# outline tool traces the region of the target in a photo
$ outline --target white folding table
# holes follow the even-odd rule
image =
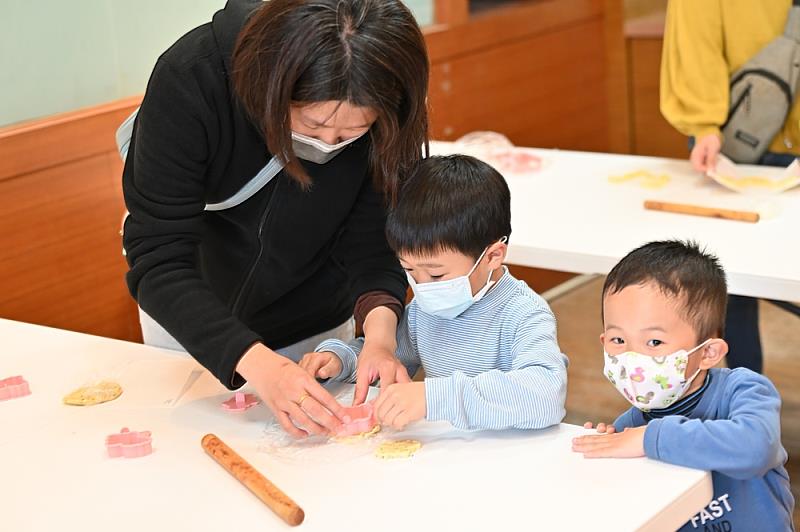
[[[371,452],[343,453],[340,444],[327,444],[304,454],[265,453],[264,436],[270,415],[263,404],[236,415],[223,410],[220,403],[232,395],[188,357],[137,344],[0,319],[0,378],[20,374],[28,380],[33,394],[0,403],[0,529],[44,531],[285,530],[289,528],[203,451],[199,442],[204,434],[213,432],[304,507],[307,519],[297,530],[576,530],[615,531],[675,529],[707,504],[712,496],[711,476],[707,472],[677,467],[643,458],[624,460],[588,460],[570,450],[570,440],[586,430],[566,424],[539,431],[460,432],[445,424],[418,423],[403,432],[382,437],[417,438],[424,446],[413,458],[390,461],[376,459]],[[103,444],[106,436],[123,428],[152,431],[154,452],[140,459],[108,458]],[[114,401],[88,408],[62,405],[62,397],[77,385],[110,378],[123,385],[123,395]]]

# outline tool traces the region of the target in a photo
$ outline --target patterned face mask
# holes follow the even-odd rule
[[[683,396],[700,369],[687,379],[685,373],[690,355],[708,343],[710,338],[689,351],[681,350],[662,357],[653,357],[631,351],[612,356],[604,350],[604,375],[633,406],[644,411],[666,408]]]

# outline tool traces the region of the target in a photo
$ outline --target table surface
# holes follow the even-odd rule
[[[753,196],[733,192],[692,170],[689,161],[664,158],[542,149],[529,149],[544,160],[543,170],[520,175],[506,174],[512,198],[512,231],[508,259],[511,264],[584,274],[589,273],[605,274],[629,251],[647,242],[662,239],[694,239],[718,255],[727,273],[729,293],[789,301],[800,301],[800,248],[797,244],[800,231],[800,186],[781,194]],[[762,219],[757,223],[751,223],[644,210],[645,199],[760,212]],[[641,170],[668,177],[668,184],[658,189],[646,189],[636,180],[613,184],[608,178]],[[747,175],[776,175],[784,170],[779,168],[742,166]],[[432,154],[448,154],[459,150],[455,143],[431,142]]]
[[[711,478],[707,472],[676,467],[643,458],[627,460],[588,460],[570,450],[570,439],[586,430],[566,424],[539,431],[460,432],[443,423],[418,423],[401,433],[381,435],[381,439],[417,438],[424,447],[411,459],[384,461],[372,456],[373,442],[355,445],[339,444],[278,446],[269,413],[262,404],[238,415],[224,411],[220,404],[232,395],[189,358],[148,346],[0,319],[0,378],[20,374],[30,382],[31,396],[0,402],[0,453],[2,528],[8,530],[116,530],[227,530],[244,526],[256,531],[289,529],[273,513],[202,451],[200,440],[205,433],[215,433],[305,508],[306,519],[300,530],[412,530],[416,528],[458,530],[665,530],[683,524],[712,498]],[[138,459],[107,458],[104,437],[123,428],[152,431],[154,453]],[[119,381],[125,391],[117,400],[90,408],[62,405],[62,397],[77,386],[103,379]],[[184,384],[199,376],[187,391]]]

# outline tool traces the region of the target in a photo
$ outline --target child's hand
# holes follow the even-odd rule
[[[401,431],[406,425],[420,419],[424,419],[426,415],[426,398],[424,382],[395,383],[382,390],[375,404],[375,411],[377,419],[382,425],[390,426]]]
[[[612,434],[616,432],[614,425],[612,424],[599,423],[596,428],[596,431],[601,434]],[[593,428],[592,422],[587,422],[584,424],[584,428],[589,429]]]
[[[342,372],[342,363],[338,356],[331,352],[314,352],[305,354],[299,363],[300,367],[304,369],[314,377],[321,379],[327,379],[336,377]]]
[[[607,434],[582,436],[573,439],[572,451],[583,453],[585,458],[629,458],[645,456],[643,443],[646,426],[627,428],[622,432]]]

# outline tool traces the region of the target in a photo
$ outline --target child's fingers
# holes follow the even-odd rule
[[[576,437],[572,441],[572,447],[574,451],[580,452],[584,452],[599,448],[608,445],[608,435],[602,434],[600,435],[592,435]]]
[[[366,367],[361,366],[357,369],[356,382],[354,394],[353,405],[360,405],[365,401],[369,391],[369,387],[371,383],[369,372]]]
[[[338,360],[332,356],[329,360],[325,361],[324,365],[318,370],[317,375],[321,378],[325,379],[335,377],[340,371],[339,365],[337,364]]]
[[[396,404],[392,404],[386,411],[382,417],[379,417],[381,424],[388,425],[394,428],[396,428],[394,424],[395,420],[401,412],[402,408]]]
[[[605,423],[598,423],[597,428],[598,429],[596,429],[598,433],[606,433],[607,429],[607,427]]]
[[[309,358],[305,368],[308,373],[314,377],[318,376],[319,369],[323,365],[325,361],[323,357],[319,355],[314,356]]]
[[[404,429],[408,425],[409,421],[409,417],[406,412],[400,412],[394,419],[391,424],[393,428],[399,431]]]
[[[389,389],[387,393],[380,395],[375,405],[374,411],[377,419],[382,424],[389,424],[392,418],[390,418],[392,410],[396,408],[397,404],[395,394]],[[395,410],[395,415],[398,413]]]
[[[593,427],[593,426],[592,422],[587,422],[582,426],[586,429],[592,429]]]
[[[611,424],[607,426],[606,430],[606,434],[612,434],[616,433],[616,430],[613,424]]]

